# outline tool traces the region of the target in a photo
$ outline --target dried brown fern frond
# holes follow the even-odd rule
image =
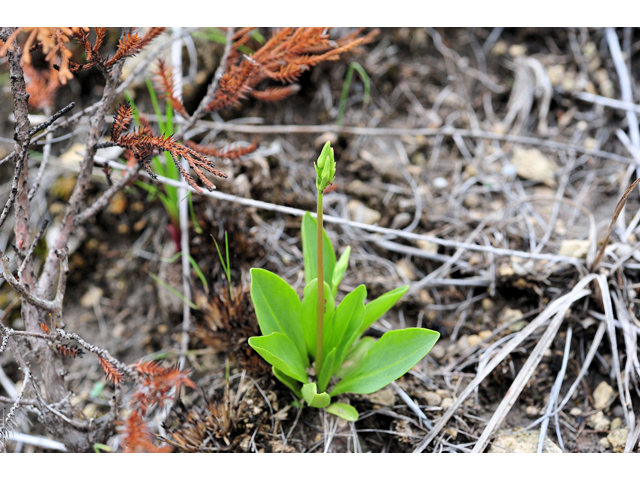
[[[127,130],[133,118],[133,108],[129,102],[124,102],[116,111],[114,118],[111,136],[114,142],[118,142],[123,132]]]
[[[124,453],[170,453],[173,449],[169,446],[159,447],[154,441],[154,435],[150,432],[143,415],[137,410],[133,410],[127,419],[124,423],[124,429],[122,439]]]
[[[188,118],[189,116],[182,102],[175,94],[174,78],[172,69],[168,67],[163,59],[158,59],[157,69],[155,72],[156,78],[154,79],[155,83],[159,85],[162,97],[166,99],[170,102],[172,109],[182,116],[184,118]]]
[[[242,156],[247,155],[256,151],[258,147],[257,140],[254,140],[248,147],[236,147],[231,149],[229,145],[218,148],[212,145],[208,146],[203,146],[191,141],[186,140],[185,145],[197,152],[203,155],[234,160]]]
[[[68,356],[74,358],[78,357],[82,358],[85,352],[80,348],[76,346],[72,346],[64,344],[59,344],[55,347],[58,353],[64,356]]]
[[[140,362],[131,366],[138,374],[137,382],[138,386],[137,391],[132,395],[131,402],[132,412],[124,423],[123,440],[124,452],[170,452],[172,447],[158,447],[154,441],[154,437],[149,430],[145,417],[155,408],[164,408],[168,402],[173,401],[182,386],[196,388],[195,383],[188,378],[189,371],[181,371],[178,366],[164,367],[155,362]]]
[[[27,92],[29,95],[29,104],[39,110],[45,110],[53,105],[54,94],[61,85],[58,71],[52,69],[42,70],[36,69],[31,65],[25,65],[23,69],[25,75]]]
[[[99,355],[98,360],[100,365],[105,372],[108,380],[112,382],[115,385],[119,385],[124,379],[125,375],[121,372],[110,362],[106,359]]]
[[[116,53],[112,58],[105,63],[105,67],[109,69],[117,62],[123,58],[133,56],[140,52],[144,46],[142,38],[136,33],[132,34],[126,34],[120,39]]]
[[[126,103],[119,106],[114,115],[114,128],[111,144],[118,145],[131,151],[140,164],[144,167],[152,178],[157,178],[147,163],[151,156],[157,151],[165,151],[170,153],[175,164],[185,179],[197,192],[202,193],[201,189],[195,181],[181,165],[180,158],[184,158],[196,173],[204,185],[210,190],[216,189],[214,185],[205,175],[203,169],[219,177],[227,178],[226,174],[216,169],[212,161],[199,153],[175,141],[172,137],[158,136],[153,135],[148,128],[141,127],[128,134],[122,135],[123,131],[120,127],[130,123],[133,113],[131,106]],[[118,128],[114,129],[117,124]]]
[[[156,38],[163,33],[167,29],[164,27],[150,27],[145,33],[142,37],[140,47],[140,49],[144,49],[147,46]]]
[[[5,56],[8,50],[13,50],[13,43],[21,33],[30,33],[26,40],[22,45],[22,53],[21,64],[23,67],[31,64],[31,57],[30,52],[33,48],[41,47],[47,61],[52,69],[57,66],[56,63],[59,57],[60,65],[58,66],[60,83],[64,84],[73,77],[72,73],[69,68],[69,60],[72,54],[67,45],[71,40],[71,38],[81,34],[81,32],[88,32],[88,27],[19,27],[12,33],[4,44],[0,43],[0,57]]]
[[[255,98],[262,101],[269,102],[273,102],[280,101],[292,95],[300,90],[300,86],[296,84],[291,85],[281,86],[269,87],[262,91],[256,90],[251,90],[251,95]]]
[[[331,41],[325,28],[290,28],[279,29],[260,49],[249,57],[237,55],[230,57],[227,69],[220,81],[218,90],[213,100],[207,107],[208,111],[226,109],[238,103],[262,81],[268,78],[283,83],[292,83],[300,77],[303,72],[323,61],[336,60],[344,53],[372,41],[379,31],[375,30],[364,36],[359,36],[360,30],[337,41]],[[284,90],[267,90],[261,94],[253,92],[256,98],[275,101],[283,98],[294,91]],[[243,34],[236,43],[247,42],[249,33],[243,30]]]

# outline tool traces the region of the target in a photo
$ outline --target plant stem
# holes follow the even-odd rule
[[[323,356],[323,331],[325,304],[324,297],[324,281],[323,258],[323,193],[319,190],[317,200],[317,279],[318,303],[316,347],[316,377],[320,374],[322,368]]]

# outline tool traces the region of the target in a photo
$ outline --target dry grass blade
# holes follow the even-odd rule
[[[635,181],[628,187],[623,195],[616,205],[613,217],[604,240],[596,258],[591,268],[591,271],[595,271],[595,270],[602,259],[604,255],[605,250],[608,244],[611,233],[617,221],[618,217],[622,211],[631,193],[640,182],[640,178]]]
[[[589,294],[591,292],[582,288],[587,283],[583,279],[572,291],[550,303],[545,310],[541,313],[511,339],[488,364],[484,369],[479,372],[435,425],[433,429],[420,443],[413,452],[420,453],[434,440],[437,435],[443,428],[456,411],[482,381],[516,348],[538,328],[561,310],[569,308],[571,304]],[[587,281],[595,279],[595,275],[591,274],[586,277]]]
[[[563,360],[561,368],[553,385],[540,431],[540,435],[537,449],[537,453],[542,453],[543,446],[549,421],[549,417],[552,415],[552,411],[560,392],[569,359],[570,350],[572,335],[572,329],[570,325],[567,330],[565,341],[565,348],[563,356]],[[556,424],[557,422],[557,412],[556,414]]]
[[[489,441],[494,431],[504,420],[511,409],[541,360],[545,351],[549,348],[557,333],[568,310],[575,300],[581,298],[591,292],[580,289],[574,289],[572,293],[579,298],[565,302],[562,308],[555,314],[548,327],[509,388],[507,395],[503,398],[473,449],[472,453],[479,453],[483,452]]]

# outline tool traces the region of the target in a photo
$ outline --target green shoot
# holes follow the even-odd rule
[[[233,289],[232,289],[230,264],[229,251],[227,232],[225,232],[225,239],[226,259],[226,263],[222,255],[219,247],[216,240],[212,235],[219,257],[221,263],[227,280],[229,292],[229,297],[232,302],[234,300]]]
[[[93,444],[94,453],[100,453],[100,451],[108,452],[112,452],[113,451],[112,447],[109,446],[101,443],[97,443]]]
[[[193,257],[189,255],[188,259],[191,265],[201,281],[207,292],[209,292],[209,286],[207,281],[202,271],[195,261]],[[177,252],[173,257],[169,259],[165,258],[161,258],[161,261],[168,263],[174,263],[177,259],[181,257],[182,252]]]
[[[168,290],[177,297],[184,303],[194,310],[199,310],[198,306],[192,302],[188,300],[181,294],[173,288],[163,281],[157,276],[151,272],[147,271],[148,275],[150,276],[158,283]]]
[[[368,105],[370,98],[370,79],[365,69],[357,62],[352,62],[349,66],[342,92],[340,100],[338,117],[337,118],[337,125],[341,126],[343,123],[347,99],[352,80],[354,70],[357,71],[364,84],[365,93],[363,101],[364,105]]]

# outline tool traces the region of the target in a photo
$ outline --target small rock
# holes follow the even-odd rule
[[[617,405],[617,406],[613,408],[611,412],[614,417],[623,417],[624,415],[624,409],[619,405]]]
[[[523,319],[523,315],[522,311],[514,309],[507,307],[502,312],[499,318],[500,325]]]
[[[524,56],[526,53],[526,47],[522,45],[516,44],[514,44],[509,47],[508,51],[510,56],[515,57]]]
[[[478,333],[478,335],[482,341],[490,337],[493,333],[492,331],[488,330],[483,330]]]
[[[610,444],[612,449],[616,453],[623,453],[625,448],[626,443],[628,434],[628,428],[619,428],[610,432],[606,438]]]
[[[446,352],[445,348],[443,346],[439,345],[435,345],[431,350],[429,353],[432,357],[438,360],[443,358],[445,356]]]
[[[610,404],[613,399],[615,395],[615,391],[606,381],[602,381],[596,388],[593,393],[594,405],[595,410],[602,410]]]
[[[366,396],[370,402],[380,405],[387,406],[393,406],[395,403],[395,393],[390,388],[386,388],[377,392],[367,395]]]
[[[558,254],[561,256],[566,256],[576,258],[583,258],[587,255],[589,248],[590,242],[587,240],[563,240],[561,243],[560,250]]]
[[[445,434],[450,436],[451,440],[455,440],[457,437],[458,432],[456,428],[450,427],[451,428],[447,428],[444,432]]]
[[[448,187],[449,184],[448,180],[443,177],[436,177],[432,182],[433,187],[438,190],[442,190]]]
[[[371,186],[366,184],[360,180],[354,180],[346,186],[346,191],[348,194],[364,198],[368,198],[371,194]]]
[[[402,212],[397,214],[392,221],[390,229],[400,229],[410,224],[413,217],[412,215],[406,212]]]
[[[380,212],[374,210],[369,208],[360,201],[353,199],[348,202],[347,207],[350,216],[352,220],[363,223],[372,225],[380,221],[381,217]]]
[[[456,342],[455,347],[454,354],[460,354],[465,351],[470,347],[469,341],[469,337],[466,335],[464,335]]]
[[[447,409],[451,407],[453,405],[454,401],[454,399],[452,398],[444,398],[441,403],[440,405],[443,409]]]
[[[477,208],[480,204],[480,199],[478,195],[471,195],[465,199],[463,203],[467,208]]]
[[[425,392],[423,396],[429,406],[437,406],[441,405],[442,401],[442,398],[437,393],[433,392]]]
[[[611,448],[611,445],[607,437],[604,437],[599,440],[599,444],[601,445],[603,449],[607,450]]]
[[[613,430],[611,431],[616,430],[622,427],[622,419],[618,417],[615,417],[611,422],[610,429]]]
[[[558,167],[546,156],[539,149],[525,149],[515,147],[513,155],[512,162],[516,169],[519,176],[526,179],[542,182],[547,186],[552,187],[556,186],[554,175]]]
[[[488,453],[536,453],[540,434],[540,430],[528,430],[519,432],[505,431],[500,431],[494,441]],[[553,442],[549,438],[547,434],[543,444],[542,453],[563,453],[561,449]]]
[[[443,398],[448,398],[452,397],[452,393],[448,390],[444,389],[439,389],[434,393],[436,393]]]
[[[526,415],[532,418],[534,418],[538,416],[540,412],[540,410],[538,407],[534,406],[527,406],[525,410]]]
[[[481,343],[482,340],[480,336],[478,335],[470,335],[468,338],[468,342],[470,347],[472,347],[480,343]]]
[[[417,240],[416,243],[418,247],[419,248],[429,253],[436,254],[438,253],[438,245],[432,242],[424,240]]]
[[[81,297],[80,302],[82,307],[87,308],[91,308],[97,305],[103,295],[103,290],[99,288],[92,285],[86,293]]]
[[[417,276],[414,271],[411,262],[405,259],[401,259],[396,262],[396,267],[400,275],[406,277],[410,281],[416,280]]]
[[[588,419],[588,424],[592,429],[597,430],[610,430],[610,422],[609,418],[604,415],[602,411],[598,411],[598,412],[592,415]]]
[[[570,410],[569,414],[575,417],[578,417],[582,415],[583,411],[579,408],[578,408],[575,407]]]
[[[507,43],[501,40],[498,40],[494,45],[491,50],[492,53],[499,56],[499,55],[503,55],[508,52],[508,48]]]
[[[495,307],[495,303],[490,299],[488,298],[484,298],[481,303],[482,307],[485,311],[490,310]]]

